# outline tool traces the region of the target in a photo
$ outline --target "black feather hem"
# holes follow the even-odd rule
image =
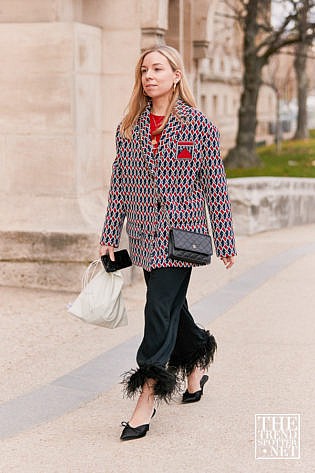
[[[157,400],[168,402],[170,402],[174,395],[180,391],[181,383],[176,373],[159,366],[151,365],[143,365],[137,369],[133,369],[122,374],[123,379],[121,383],[123,386],[124,395],[129,398],[133,398],[136,394],[140,394],[143,386],[147,380],[152,379],[154,380],[154,394]]]
[[[189,357],[185,358],[177,358],[176,356],[172,355],[169,361],[168,366],[168,371],[172,372],[178,376],[180,374],[182,378],[188,376],[198,367],[203,370],[207,370],[211,364],[214,360],[214,355],[217,349],[217,343],[214,336],[210,332],[205,330],[205,339],[204,341],[197,350],[189,354]]]

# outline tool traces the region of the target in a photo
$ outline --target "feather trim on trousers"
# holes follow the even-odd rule
[[[148,379],[152,379],[155,381],[154,386],[154,394],[158,400],[170,402],[174,394],[178,393],[180,389],[180,382],[176,374],[162,367],[151,365],[143,365],[137,369],[128,371],[123,374],[123,379],[121,383],[123,385],[124,393],[127,397],[132,398],[138,393],[141,393],[142,387]]]
[[[189,376],[196,367],[198,367],[203,370],[207,370],[209,366],[214,360],[214,355],[217,349],[217,344],[215,338],[209,331],[205,330],[204,332],[205,336],[205,340],[204,341],[197,350],[184,357],[179,358],[172,354],[168,364],[168,371],[175,374],[181,373],[182,378]]]

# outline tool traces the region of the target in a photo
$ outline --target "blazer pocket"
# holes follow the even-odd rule
[[[140,239],[143,237],[143,233],[142,229],[138,227],[135,223],[127,221],[126,226],[126,232],[129,237],[136,239]]]
[[[176,155],[177,159],[193,159],[194,143],[190,141],[178,141],[177,144],[177,148]]]

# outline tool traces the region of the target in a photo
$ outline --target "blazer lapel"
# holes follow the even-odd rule
[[[139,131],[140,137],[139,135],[141,149],[141,153],[144,160],[146,161],[151,173],[155,174],[154,173],[154,162],[155,158],[154,156],[150,133],[150,115],[151,105],[149,102],[147,106],[139,118]]]
[[[157,163],[161,157],[162,159],[162,154],[164,146],[171,137],[176,144],[179,140],[187,124],[187,106],[180,98],[176,105],[176,114],[171,114],[167,123],[163,131],[160,139],[158,148],[157,153],[155,159]]]
[[[141,152],[142,156],[146,161],[151,173],[155,176],[155,168],[162,154],[163,148],[170,136],[174,136],[176,143],[188,122],[188,111],[189,107],[183,101],[179,99],[176,105],[176,114],[171,114],[167,123],[162,133],[156,155],[154,155],[150,132],[150,117],[151,103],[149,102],[147,106],[139,118],[139,130],[140,136],[139,136],[141,147]]]

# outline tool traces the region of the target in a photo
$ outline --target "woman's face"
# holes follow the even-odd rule
[[[179,70],[174,72],[165,56],[156,51],[147,54],[144,58],[141,68],[141,74],[142,84],[145,94],[153,99],[160,98],[164,96],[168,97],[172,93],[174,81],[175,83],[180,79],[181,75]]]

